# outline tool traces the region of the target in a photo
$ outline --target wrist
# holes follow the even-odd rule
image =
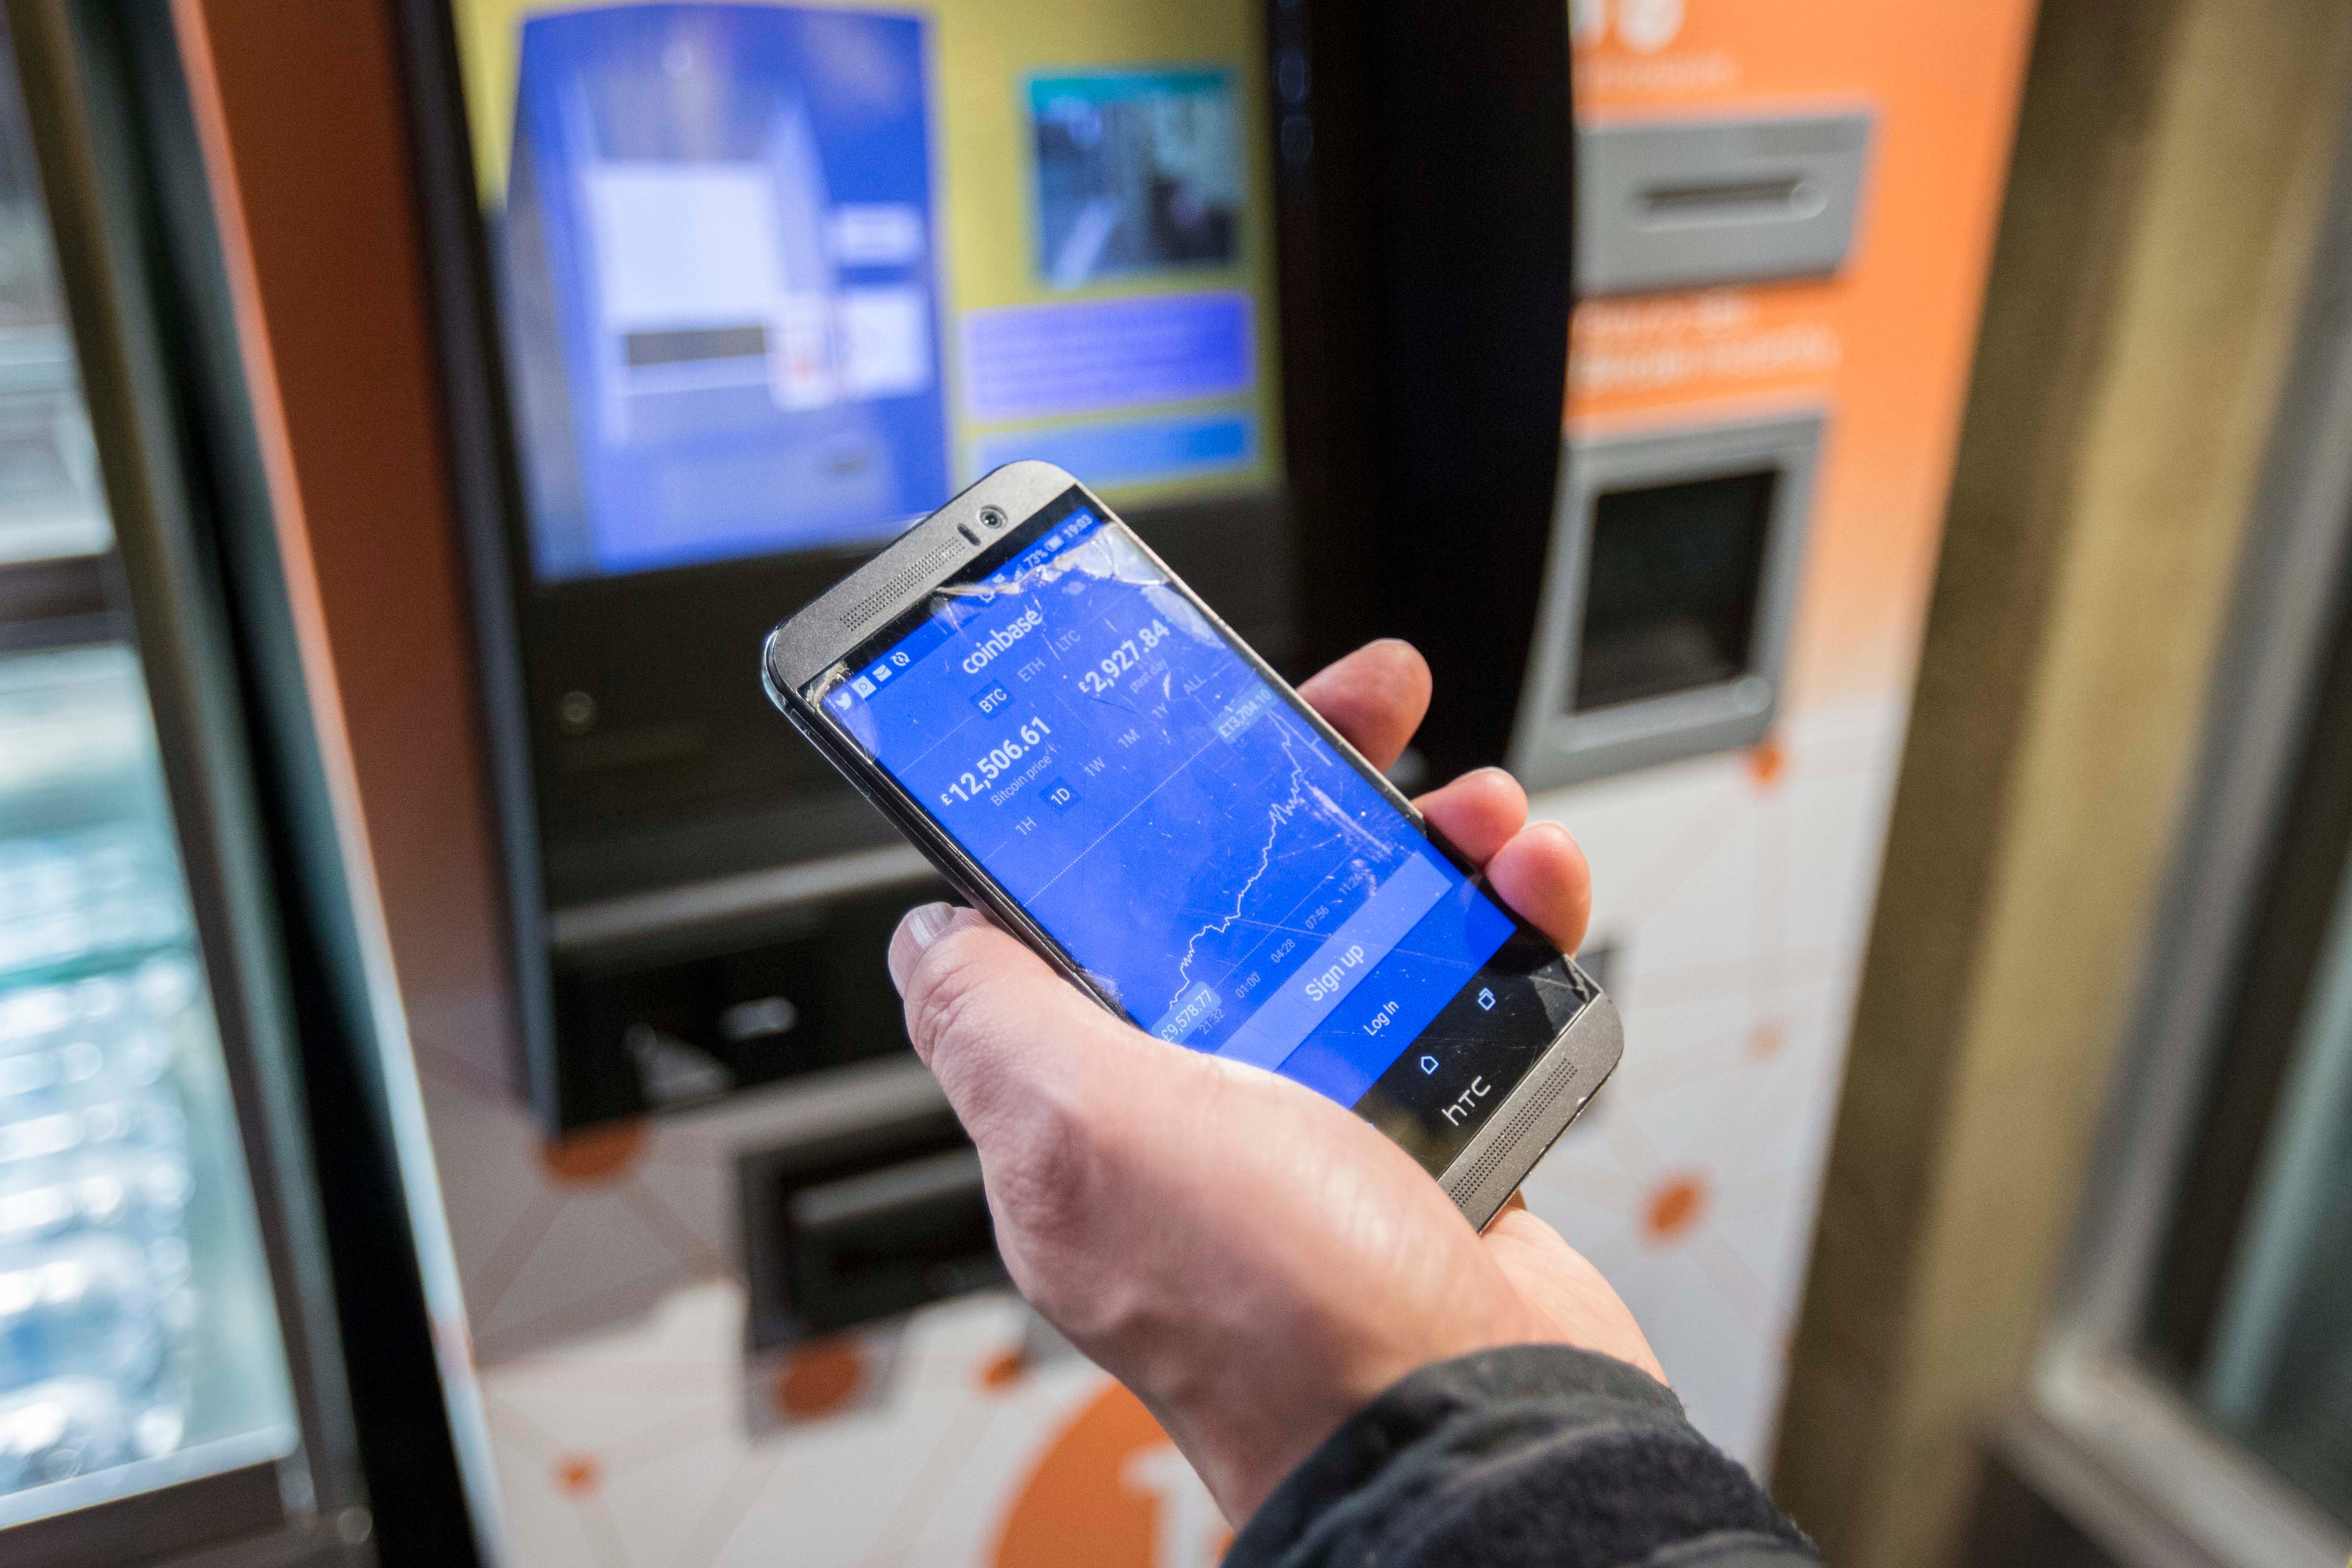
[[[1242,1528],[1274,1490],[1336,1432],[1419,1372],[1483,1352],[1559,1341],[1528,1312],[1497,1312],[1486,1322],[1391,1342],[1359,1343],[1341,1354],[1292,1354],[1273,1372],[1264,1364],[1245,1368],[1237,1357],[1220,1361],[1217,1376],[1146,1402],[1191,1462],[1234,1529]]]

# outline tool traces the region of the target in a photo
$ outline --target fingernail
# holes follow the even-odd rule
[[[887,965],[895,987],[903,994],[908,975],[923,952],[944,933],[953,918],[954,907],[943,903],[933,903],[914,907],[904,914],[888,947]]]

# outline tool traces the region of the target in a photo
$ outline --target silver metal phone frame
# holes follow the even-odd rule
[[[763,650],[761,675],[772,700],[876,808],[899,828],[958,891],[991,915],[1115,1017],[1124,1011],[942,829],[908,803],[820,707],[803,697],[801,688],[845,662],[846,656],[1048,505],[1075,488],[1106,521],[1127,525],[1076,478],[1051,464],[1027,460],[995,470],[899,537],[892,545],[775,629]],[[1567,1023],[1438,1179],[1467,1219],[1482,1229],[1605,1081],[1622,1053],[1622,1027],[1612,1001],[1587,979],[1591,998]],[[1421,831],[1431,832],[1420,810],[1311,707],[1139,538],[1146,556],[1276,691]],[[998,510],[1012,521],[992,528],[982,521],[983,509]]]

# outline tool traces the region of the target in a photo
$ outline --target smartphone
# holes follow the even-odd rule
[[[763,677],[774,703],[968,897],[1107,1009],[1167,1041],[1271,1069],[1355,1110],[1412,1155],[1482,1228],[1612,1071],[1622,1047],[1615,1009],[1571,959],[1486,891],[1476,870],[1087,488],[1055,465],[1027,461],[992,472],[773,631],[764,649]]]

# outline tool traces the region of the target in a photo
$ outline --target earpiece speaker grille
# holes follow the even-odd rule
[[[937,567],[956,553],[960,547],[951,543],[930,553],[897,572],[881,586],[840,613],[839,623],[845,629],[853,629],[863,624],[877,608],[898,599],[914,583],[931,575]]]

